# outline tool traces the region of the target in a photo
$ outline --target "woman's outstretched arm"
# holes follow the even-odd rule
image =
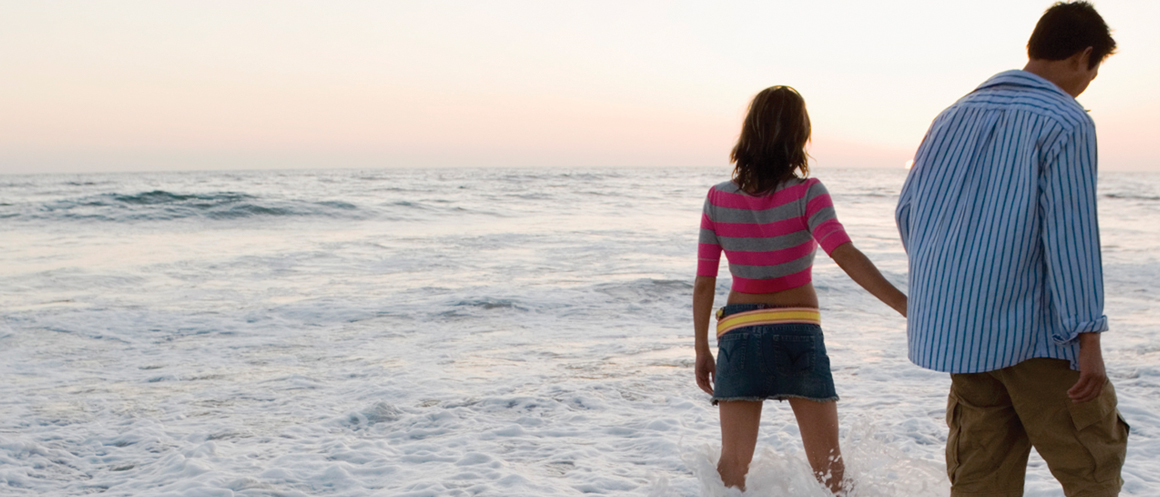
[[[699,387],[711,395],[713,391],[712,382],[715,378],[715,362],[709,346],[708,337],[709,327],[713,304],[716,282],[716,277],[696,276],[693,292],[693,311],[696,355],[695,368],[696,380]]]
[[[836,248],[830,253],[830,257],[857,283],[869,292],[905,317],[907,313],[907,297],[883,277],[875,265],[859,250],[851,243],[844,243]]]

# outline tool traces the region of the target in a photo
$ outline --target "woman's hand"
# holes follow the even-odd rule
[[[697,384],[702,390],[711,395],[713,394],[713,384],[715,381],[715,362],[712,353],[708,351],[698,351],[696,356],[695,367],[695,371]]]

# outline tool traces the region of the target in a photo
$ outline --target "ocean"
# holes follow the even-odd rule
[[[717,412],[694,383],[691,296],[700,208],[708,187],[729,177],[728,167],[683,169],[492,169],[269,171],[0,176],[0,494],[18,496],[112,495],[155,496],[535,496],[592,494],[634,496],[738,495],[723,488],[713,469],[720,441]],[[947,496],[944,456],[947,376],[913,366],[906,358],[905,321],[854,284],[821,252],[814,271],[838,394],[843,452],[858,496]],[[1123,495],[1160,496],[1160,297],[1160,173],[1101,172],[1099,203],[1109,332],[1102,337],[1104,357],[1131,432]],[[893,223],[893,210],[906,170],[818,169],[813,174],[825,182],[856,245],[905,292],[906,260]],[[826,496],[809,471],[788,405],[767,401],[747,496]],[[1064,495],[1041,459],[1032,454],[1026,496]],[[719,278],[719,296],[728,291],[728,278]]]

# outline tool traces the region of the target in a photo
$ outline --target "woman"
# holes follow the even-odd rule
[[[745,476],[754,453],[763,399],[789,400],[798,423],[806,455],[816,477],[834,493],[843,490],[844,467],[839,449],[836,395],[821,331],[817,296],[810,279],[815,246],[820,245],[855,282],[905,316],[906,299],[851,242],[837,218],[826,188],[816,179],[809,179],[805,147],[810,137],[810,123],[802,97],[791,87],[774,86],[755,95],[731,158],[736,165],[731,180],[712,187],[704,204],[693,300],[696,347],[696,381],[719,408],[722,431],[722,449],[718,470],[725,485],[744,489]],[[718,311],[717,335],[719,356],[716,363],[709,347],[708,333],[720,254],[725,251],[733,281],[726,306]]]

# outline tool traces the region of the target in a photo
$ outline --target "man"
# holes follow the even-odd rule
[[[1118,496],[1129,428],[1118,414],[1114,389],[1107,380],[1100,349],[1100,333],[1108,329],[1103,310],[1103,284],[1096,210],[1096,139],[1093,121],[1075,100],[1096,76],[1101,62],[1115,50],[1115,42],[1102,18],[1088,2],[1058,3],[1048,9],[1039,21],[1028,43],[1029,61],[1024,69],[998,73],[936,117],[919,148],[901,195],[895,217],[909,258],[909,356],[917,365],[952,374],[947,413],[947,469],[954,496],[1022,496],[1027,459],[1033,445],[1069,496]]]

